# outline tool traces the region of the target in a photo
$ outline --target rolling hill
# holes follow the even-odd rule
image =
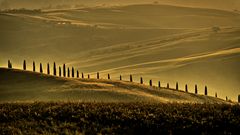
[[[165,103],[169,102],[171,103],[175,102],[182,103],[228,103],[221,99],[202,95],[198,95],[170,89],[153,87],[148,86],[130,82],[126,81],[121,81],[101,79],[88,79],[66,78],[52,76],[35,72],[25,71],[14,69],[10,69],[0,68],[0,102],[14,102],[53,101],[61,101],[68,102],[66,101],[74,102],[72,101],[87,102],[154,102]]]
[[[200,89],[207,85],[212,96],[216,91],[221,98],[227,96],[236,101],[236,98],[239,93],[240,81],[239,71],[240,49],[240,14],[236,12],[217,9],[202,8],[196,7],[182,7],[174,5],[158,5],[144,4],[140,5],[133,5],[113,7],[97,7],[76,9],[56,10],[43,11],[37,14],[15,13],[0,13],[0,39],[1,43],[0,56],[0,65],[6,65],[6,60],[11,59],[15,68],[21,67],[22,60],[41,62],[45,63],[55,61],[61,65],[66,62],[67,66],[73,66],[79,69],[79,71],[94,74],[98,71],[105,76],[109,72],[115,80],[121,74],[126,78],[129,74],[133,74],[135,80],[139,80],[139,76],[143,76],[145,80],[153,79],[154,85],[160,79],[165,86],[167,82],[172,86],[178,81],[181,89],[187,84],[189,84],[191,93],[195,84],[198,84]]]

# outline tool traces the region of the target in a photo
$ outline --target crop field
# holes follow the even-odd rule
[[[157,103],[92,103],[61,102],[63,103],[51,102],[36,102],[32,103],[0,103],[0,132],[3,134],[180,134],[184,133],[199,134],[236,134],[240,132],[240,105],[213,104],[181,104],[173,103],[169,104]]]

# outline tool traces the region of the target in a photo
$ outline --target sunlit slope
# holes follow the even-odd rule
[[[15,70],[10,69],[0,68],[0,101],[65,101],[81,101],[88,102],[86,101],[94,102],[139,102],[143,101],[150,102],[195,102],[202,103],[206,102],[215,103],[224,103],[224,101],[220,99],[206,96],[198,95],[172,90],[165,89],[163,88],[159,89],[140,84],[123,81],[102,80],[90,79],[70,79],[55,77],[27,71]]]
[[[240,15],[235,12],[198,8],[191,8],[161,5],[133,5],[127,6],[107,8],[88,8],[72,10],[64,10],[48,11],[38,14],[4,14],[0,15],[0,25],[1,29],[0,34],[1,47],[0,52],[0,65],[6,65],[6,59],[11,59],[14,67],[21,67],[23,58],[27,60],[28,68],[32,68],[29,63],[33,60],[37,62],[43,62],[45,67],[47,62],[51,62],[55,61],[59,64],[65,63],[69,66],[73,66],[77,68],[82,72],[86,72],[94,74],[98,71],[105,76],[109,72],[113,77],[117,79],[121,73],[125,77],[129,77],[129,74],[133,74],[135,80],[139,81],[139,77],[143,76],[146,82],[152,78],[155,84],[160,79],[165,87],[168,81],[171,87],[175,87],[175,83],[178,81],[182,89],[185,84],[189,84],[190,91],[193,91],[194,85],[198,84],[201,94],[203,91],[203,87],[207,85],[212,96],[216,91],[221,98],[229,97],[235,100],[240,91],[239,61],[240,35]]]

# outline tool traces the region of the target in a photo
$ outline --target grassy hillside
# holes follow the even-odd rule
[[[195,103],[228,103],[223,100],[216,98],[208,96],[198,95],[175,90],[167,89],[163,87],[162,88],[152,87],[146,85],[142,85],[138,83],[134,83],[126,81],[121,81],[101,79],[88,79],[66,78],[56,77],[48,75],[38,73],[34,72],[11,69],[0,68],[0,102],[16,102],[21,101],[25,102],[42,101],[68,101],[91,102],[164,102]]]
[[[163,81],[165,86],[168,81],[172,87],[178,80],[182,89],[186,83],[192,88],[196,83],[203,89],[204,85],[208,85],[212,92],[218,92],[220,97],[224,98],[228,96],[235,100],[239,92],[239,55],[240,31],[239,27],[240,15],[235,12],[219,10],[199,8],[193,8],[159,5],[146,5],[136,5],[106,8],[88,8],[69,10],[46,11],[38,14],[0,14],[0,25],[1,29],[0,34],[1,47],[0,52],[0,65],[6,65],[6,59],[12,59],[14,67],[20,67],[24,58],[28,61],[33,60],[44,63],[56,61],[58,63],[63,63],[68,62],[67,65],[76,67],[81,71],[90,73],[101,72],[102,74],[111,73],[114,78],[118,77],[120,73],[127,77],[129,73],[134,74],[135,80],[139,80],[139,76],[144,76],[145,80],[153,79],[155,84],[159,80]]]

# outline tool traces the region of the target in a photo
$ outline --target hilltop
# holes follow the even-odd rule
[[[163,88],[152,87],[145,85],[132,82],[101,79],[89,79],[69,78],[57,77],[28,71],[24,71],[15,69],[10,69],[0,68],[0,102],[6,102],[29,101],[31,102],[36,101],[65,101],[96,102],[144,102],[167,103],[179,102],[182,103],[227,103],[221,99],[208,96],[200,95],[193,94],[166,88],[162,87]]]

